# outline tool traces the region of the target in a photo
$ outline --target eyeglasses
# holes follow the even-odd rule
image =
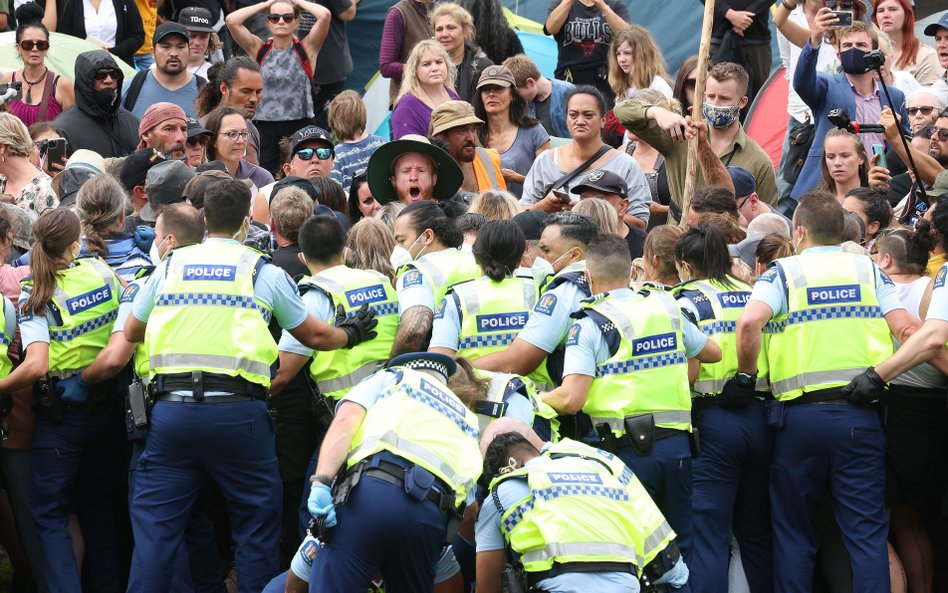
[[[322,148],[306,148],[298,150],[295,155],[304,161],[308,161],[312,159],[315,154],[318,160],[326,160],[332,157],[333,153],[333,149],[324,147]]]
[[[245,130],[243,131],[231,130],[226,132],[220,132],[218,136],[222,136],[232,141],[243,140],[247,140],[249,136],[249,132]]]
[[[935,109],[933,106],[924,106],[920,107],[907,107],[906,110],[910,117],[913,117],[920,112],[924,116],[930,116]]]
[[[296,19],[296,15],[293,13],[288,13],[284,14],[268,14],[267,19],[271,24],[276,24],[282,20],[283,22],[288,23],[293,23]]]
[[[96,72],[94,76],[94,80],[99,81],[103,81],[107,78],[111,78],[113,80],[118,81],[120,77],[120,72],[116,69],[103,69]]]
[[[747,202],[751,196],[753,194],[749,194],[743,198],[743,200],[738,203],[737,208],[739,210],[744,207],[744,206]]]
[[[684,87],[687,89],[694,90],[696,87],[696,79],[692,78],[687,78],[684,83]]]
[[[948,129],[942,128],[932,128],[932,138],[937,137],[939,141],[944,142],[948,142]]]
[[[48,41],[43,40],[35,41],[29,40],[19,41],[19,47],[26,51],[32,51],[34,48],[40,51],[45,51],[49,49],[50,45]]]

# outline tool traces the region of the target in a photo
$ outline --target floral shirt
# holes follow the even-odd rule
[[[54,208],[58,206],[59,200],[52,187],[52,178],[40,171],[23,189],[17,199],[17,204],[26,210],[38,215],[49,208]]]

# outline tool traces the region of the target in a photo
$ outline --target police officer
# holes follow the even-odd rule
[[[675,257],[683,282],[673,290],[681,308],[722,350],[722,361],[700,365],[693,387],[693,423],[700,436],[701,454],[693,460],[693,483],[694,543],[689,563],[692,592],[727,593],[731,532],[740,543],[741,561],[752,591],[769,591],[772,586],[772,555],[768,487],[771,440],[765,417],[766,383],[746,389],[732,389],[746,377],[732,378],[737,369],[736,322],[751,293],[751,287],[730,276],[731,263],[726,242],[714,226],[691,228],[675,245]],[[766,358],[762,349],[758,368],[765,368]]]
[[[389,357],[398,324],[398,303],[396,293],[387,277],[376,271],[351,268],[344,264],[346,232],[336,218],[318,216],[305,220],[299,231],[300,257],[312,275],[299,280],[300,287],[305,291],[302,298],[313,318],[332,323],[337,305],[341,305],[348,316],[366,305],[375,312],[378,323],[376,338],[345,351],[341,350],[315,355],[313,350],[301,344],[288,330],[284,330],[280,343],[280,366],[272,388],[275,393],[301,370],[311,358],[310,375],[321,395],[336,400],[340,399],[361,380],[375,373]]]
[[[321,349],[349,348],[372,336],[373,312],[363,311],[349,319],[337,314],[337,328],[309,316],[292,280],[283,271],[269,264],[265,256],[240,244],[247,232],[251,201],[250,189],[238,180],[226,180],[207,188],[204,201],[208,238],[204,244],[177,249],[164,260],[137,294],[125,328],[126,339],[147,342],[150,372],[156,397],[146,448],[139,461],[131,515],[136,544],[132,562],[129,591],[167,592],[174,558],[202,479],[211,478],[227,498],[236,548],[238,590],[243,593],[258,592],[277,571],[280,495],[272,425],[264,400],[270,380],[270,365],[277,359],[277,348],[266,326],[271,316],[303,343]]]
[[[540,376],[538,383],[550,389],[562,366],[561,356],[548,357],[560,348],[571,324],[571,315],[579,309],[580,301],[590,295],[584,272],[587,246],[597,235],[597,228],[588,218],[569,212],[561,212],[547,218],[539,242],[540,255],[535,260],[532,269],[540,294],[526,324],[507,349],[481,357],[475,361],[475,366],[486,370],[508,372],[526,376]]]
[[[80,221],[74,213],[65,209],[49,209],[32,226],[36,239],[31,256],[31,276],[23,281],[20,299],[20,324],[22,347],[27,352],[24,362],[0,382],[0,395],[38,383],[40,398],[32,455],[31,507],[43,554],[49,590],[58,593],[81,591],[83,579],[93,591],[118,592],[120,584],[119,559],[111,502],[117,442],[121,442],[121,410],[114,382],[90,388],[78,377],[108,342],[122,289],[120,281],[104,262],[96,258],[77,258],[80,250]],[[78,515],[87,552],[82,580],[71,537],[66,528],[72,511]]]
[[[539,445],[519,431],[493,434],[485,452],[484,472],[491,477],[491,494],[481,507],[477,526],[478,574],[478,591],[499,592],[506,556],[512,560],[514,575],[536,590],[569,592],[598,591],[605,593],[639,590],[639,576],[645,584],[670,584],[678,589],[687,582],[688,572],[674,541],[674,533],[639,481],[617,457],[568,439],[556,445]]]
[[[587,250],[587,271],[590,288],[596,296],[583,304],[580,320],[573,324],[567,335],[563,386],[542,395],[545,402],[562,414],[586,412],[600,439],[600,447],[615,454],[637,474],[679,537],[678,542],[685,559],[689,558],[692,528],[691,487],[691,400],[688,379],[688,357],[709,363],[721,360],[721,349],[684,316],[669,293],[657,291],[644,296],[629,289],[631,259],[622,239],[614,235],[603,235],[592,242]]]
[[[399,326],[392,355],[427,350],[434,315],[448,290],[456,284],[478,278],[480,273],[473,256],[460,250],[463,239],[453,220],[447,217],[439,206],[429,201],[419,201],[405,208],[397,217],[394,224],[395,247],[391,262],[397,274],[396,287],[399,305]]]
[[[892,353],[892,335],[902,339],[919,324],[902,308],[894,284],[865,256],[845,253],[838,247],[844,226],[844,211],[834,197],[825,191],[812,191],[802,196],[793,218],[793,239],[798,255],[775,261],[776,265],[759,277],[737,326],[738,380],[745,390],[753,389],[764,325],[773,320],[780,330],[771,335],[768,352],[770,383],[776,403],[768,409],[768,423],[776,428],[770,474],[774,557],[774,590],[780,593],[811,590],[816,542],[814,516],[828,484],[834,512],[849,553],[855,592],[889,592],[889,574],[886,543],[888,524],[884,505],[885,487],[884,442],[877,410],[857,398],[848,399],[841,389],[868,366],[881,362]]]
[[[386,368],[358,385],[344,397],[322,445],[309,503],[310,513],[331,528],[328,544],[318,553],[309,590],[329,593],[364,589],[379,570],[384,574],[387,592],[431,592],[435,565],[448,536],[448,522],[468,500],[480,471],[477,419],[464,402],[447,387],[448,378],[455,372],[455,362],[447,356],[431,353],[415,353],[392,358]]]

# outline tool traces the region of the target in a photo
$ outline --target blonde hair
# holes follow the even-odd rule
[[[272,198],[270,205],[270,213],[275,231],[292,243],[298,243],[299,237],[299,231],[305,221],[313,215],[313,201],[303,189],[295,186],[288,186],[280,189]]]
[[[592,221],[598,229],[600,234],[619,234],[618,218],[616,209],[606,201],[600,198],[587,198],[581,200],[572,208],[572,212],[584,216]]]
[[[451,17],[464,31],[465,40],[472,43],[475,41],[476,32],[472,15],[463,7],[452,2],[437,3],[428,20],[433,31],[435,27],[436,21],[444,17]]]
[[[508,220],[520,213],[520,208],[517,200],[514,195],[507,191],[490,189],[482,192],[473,199],[468,210],[468,214],[481,214],[489,220]]]
[[[373,217],[367,217],[362,219],[350,228],[346,244],[349,250],[346,260],[346,265],[353,268],[377,271],[385,275],[394,283],[395,272],[390,263],[389,257],[395,245],[391,229],[383,222]]]
[[[649,87],[655,77],[660,77],[667,82],[670,78],[667,72],[664,58],[654,38],[648,30],[638,25],[633,25],[626,29],[619,32],[614,36],[608,52],[608,78],[610,86],[620,99],[631,88],[644,89]],[[634,58],[629,75],[622,71],[615,56],[622,43],[628,43],[631,48]]]
[[[682,114],[682,107],[680,101],[673,97],[668,97],[658,90],[649,88],[637,90],[629,99],[651,105],[664,108],[676,113]]]
[[[406,207],[405,204],[399,201],[394,201],[383,205],[379,210],[374,218],[376,218],[381,222],[386,225],[390,233],[394,233],[394,224],[395,220],[400,214],[402,210]]]
[[[431,54],[443,58],[447,71],[447,75],[444,85],[446,89],[453,89],[457,74],[457,70],[446,50],[436,41],[432,39],[424,39],[414,46],[405,63],[401,86],[395,104],[399,102],[405,94],[411,94],[417,97],[426,96],[417,75],[417,71],[420,63],[425,54]]]
[[[0,145],[6,146],[9,155],[14,156],[28,157],[32,151],[33,143],[27,128],[19,118],[10,113],[0,113]]]
[[[657,272],[662,276],[677,275],[677,269],[675,263],[675,245],[680,237],[684,234],[684,229],[676,225],[661,225],[653,228],[646,237],[643,248],[643,257],[650,261],[653,257],[658,258],[659,268]]]
[[[85,252],[104,257],[108,254],[107,239],[110,231],[122,218],[125,212],[126,196],[124,188],[112,176],[103,174],[94,176],[80,188],[77,194],[75,210],[80,220],[82,231],[85,236],[86,241]]]
[[[330,103],[328,110],[328,123],[331,130],[339,141],[354,140],[365,131],[367,116],[366,106],[357,92],[352,90],[345,90],[338,94]]]

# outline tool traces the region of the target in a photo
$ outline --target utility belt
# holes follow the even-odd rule
[[[617,572],[631,574],[635,575],[635,569],[632,563],[611,562],[570,562],[566,563],[554,563],[552,567],[548,570],[535,572],[526,572],[526,581],[530,591],[543,591],[536,586],[541,581],[550,578],[569,573],[596,573]]]
[[[88,401],[80,406],[73,406],[62,400],[61,394],[58,388],[58,384],[61,378],[47,374],[36,382],[33,386],[34,396],[38,399],[40,408],[51,421],[58,422],[62,420],[67,409],[81,409],[87,413],[91,413],[107,404],[116,393],[116,380],[112,379],[90,386]]]
[[[269,389],[260,384],[254,383],[238,376],[231,376],[197,370],[189,373],[182,373],[157,375],[150,386],[155,400],[180,403],[201,402],[221,403],[253,401],[257,400],[266,401]],[[234,395],[205,397],[206,392],[226,392]],[[192,392],[190,396],[179,395],[171,392]]]
[[[151,384],[145,385],[141,379],[136,377],[130,385],[125,399],[126,429],[129,441],[143,440],[147,435],[150,418],[150,412],[154,402],[154,395],[151,388]]]
[[[595,430],[599,438],[599,448],[617,454],[620,448],[631,447],[639,456],[647,456],[651,454],[655,442],[675,436],[688,435],[692,456],[697,457],[700,453],[700,447],[697,427],[690,433],[684,430],[661,427],[656,427],[653,414],[648,413],[624,417],[625,434],[617,437],[607,423],[600,423],[595,426]]]
[[[785,406],[793,406],[805,404],[840,405],[847,406],[856,405],[843,395],[841,386],[833,388],[827,388],[804,393],[800,396],[791,400],[786,400],[782,402]]]
[[[721,394],[710,395],[700,394],[696,394],[692,399],[692,413],[698,413],[712,407],[718,406],[722,398]],[[763,404],[774,399],[770,392],[756,391],[755,401],[747,405],[754,405],[759,402]],[[736,409],[741,409],[747,406],[742,406]]]
[[[385,459],[390,453],[378,453],[349,468],[335,484],[333,502],[337,505],[344,504],[355,487],[363,477],[372,477],[386,482],[404,490],[407,495],[419,501],[431,501],[446,518],[445,544],[451,544],[461,523],[463,508],[456,507],[456,495],[450,487],[423,467],[411,463],[407,469],[398,464]]]

